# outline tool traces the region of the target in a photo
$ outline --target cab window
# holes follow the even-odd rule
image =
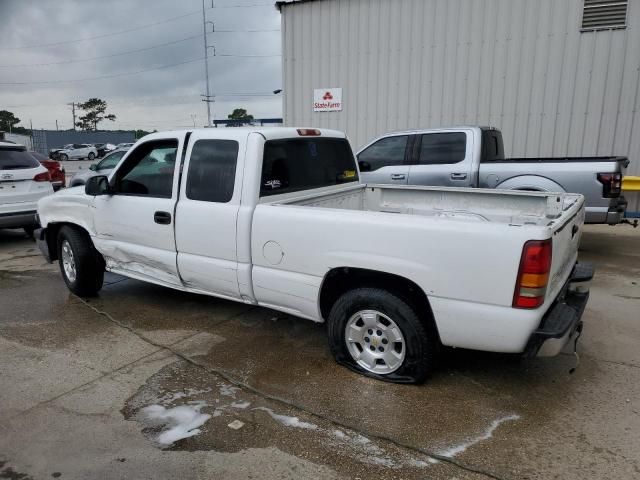
[[[226,140],[197,140],[192,149],[187,176],[186,195],[189,199],[209,202],[224,203],[229,202],[233,196],[237,161],[239,146],[238,141]]]
[[[431,133],[421,135],[421,143],[418,163],[421,165],[440,164],[454,164],[464,160],[466,153],[466,134],[463,132],[446,132],[442,133]]]
[[[178,141],[174,139],[145,142],[131,152],[122,167],[117,170],[115,182],[115,193],[122,195],[144,196],[162,198],[171,198],[172,192]]]
[[[396,166],[404,164],[407,145],[409,136],[405,135],[401,135],[383,138],[368,147],[358,155],[358,159],[361,171],[365,172],[370,171],[374,171],[387,166]]]

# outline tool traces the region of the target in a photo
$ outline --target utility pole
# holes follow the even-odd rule
[[[206,93],[204,101],[206,102],[207,106],[207,126],[210,127],[211,125],[211,109],[210,104],[212,100],[211,99],[209,81],[208,55],[207,32],[207,24],[206,17],[205,4],[205,0],[202,0],[203,31],[204,46],[205,76],[206,86]]]
[[[57,119],[55,120],[56,126],[56,131],[57,131],[59,130],[58,125],[58,121]]]
[[[72,106],[73,125],[73,129],[75,132],[76,128],[76,121],[75,106],[76,106],[75,102],[74,102],[66,104]]]

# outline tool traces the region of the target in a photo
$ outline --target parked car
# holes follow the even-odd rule
[[[132,147],[136,143],[119,143],[121,144],[117,144],[115,148],[118,149],[128,149]]]
[[[49,171],[27,151],[25,146],[7,142],[0,142],[0,228],[23,228],[28,234],[32,234],[34,229],[37,225],[36,216],[36,205],[37,201],[53,192]]]
[[[95,164],[92,164],[88,170],[81,170],[74,174],[69,183],[69,187],[84,185],[89,178],[98,175],[108,175],[121,159],[128,150],[129,149],[120,149],[112,152],[107,155],[99,162]]]
[[[93,161],[97,156],[97,151],[95,147],[91,145],[85,144],[73,144],[65,146],[65,148],[57,152],[57,158],[61,161],[66,161],[72,159],[87,159]]]
[[[284,128],[200,129],[149,134],[136,145],[109,175],[92,176],[83,188],[70,189],[39,201],[38,210],[42,228],[35,233],[39,247],[49,261],[57,259],[67,288],[79,296],[95,295],[103,285],[104,270],[175,289],[264,306],[318,322],[327,321],[330,349],[339,363],[372,377],[398,382],[421,382],[433,367],[438,344],[498,352],[553,355],[578,335],[582,327],[581,316],[588,297],[588,287],[574,288],[592,277],[592,267],[576,263],[584,216],[584,197],[579,194],[362,184],[351,148],[343,133],[329,130]]]
[[[73,144],[69,144],[62,146],[53,148],[49,150],[49,158],[53,160],[59,160],[59,152],[66,149],[70,149],[73,148]]]
[[[107,152],[105,143],[96,143],[92,145],[96,148],[97,152],[97,157],[100,158],[104,156]]]
[[[482,127],[460,127],[409,131],[387,134],[377,138],[357,153],[363,182],[385,184],[492,188],[514,190],[581,193],[586,198],[586,223],[618,224],[623,218],[628,203],[621,194],[621,180],[629,161],[626,157],[526,158],[505,158],[501,131],[494,128]]]
[[[53,189],[56,191],[66,186],[66,173],[64,167],[62,167],[59,161],[52,160],[42,153],[34,151],[28,152],[45,167],[49,172]]]

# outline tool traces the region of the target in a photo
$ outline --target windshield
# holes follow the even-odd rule
[[[22,148],[2,148],[0,151],[0,170],[25,169],[38,167],[40,164],[35,158]]]
[[[359,181],[351,146],[346,139],[334,138],[320,138],[314,137],[266,141],[264,149],[261,188],[260,196],[268,196]]]
[[[122,151],[118,151],[120,152],[115,152],[109,155],[102,160],[97,166],[97,170],[111,169],[115,168],[115,167],[126,152]]]

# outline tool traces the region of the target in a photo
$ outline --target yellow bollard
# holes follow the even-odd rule
[[[622,180],[622,191],[640,191],[640,176],[624,176]]]

